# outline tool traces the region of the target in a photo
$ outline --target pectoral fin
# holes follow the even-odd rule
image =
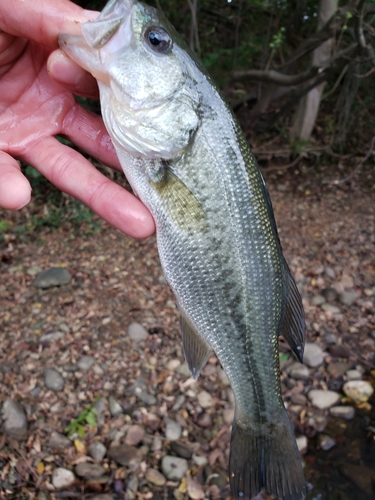
[[[212,352],[211,348],[194,327],[183,311],[180,311],[180,325],[182,336],[183,351],[190,370],[191,374],[194,379],[197,379],[201,370],[205,365]]]
[[[305,341],[305,333],[306,329],[302,302],[301,297],[294,280],[291,274],[286,262],[284,264],[284,272],[285,276],[284,280],[286,289],[286,300],[284,318],[282,330],[280,334],[283,336],[301,363],[303,362],[303,356]]]

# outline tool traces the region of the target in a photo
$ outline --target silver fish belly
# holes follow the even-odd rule
[[[233,115],[200,65],[161,13],[134,0],[111,0],[96,21],[82,25],[83,37],[61,36],[60,46],[76,61],[98,79],[103,117],[125,173],[134,190],[152,213],[156,223],[159,254],[166,278],[176,296],[180,313],[183,348],[192,376],[196,378],[213,350],[228,376],[235,398],[235,415],[232,431],[229,474],[232,491],[236,499],[250,499],[263,488],[277,497],[287,500],[304,499],[305,480],[292,428],[281,398],[279,370],[278,336],[283,335],[301,362],[306,334],[301,299],[283,255],[268,193],[258,166]]]

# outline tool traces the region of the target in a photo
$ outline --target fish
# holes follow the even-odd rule
[[[62,50],[97,79],[100,95],[102,116],[125,174],[134,192],[149,209],[155,220],[158,252],[165,277],[175,295],[180,317],[183,351],[192,376],[196,379],[210,356],[215,353],[229,380],[235,400],[229,459],[229,481],[235,500],[251,500],[262,488],[282,500],[299,500],[305,497],[306,483],[292,426],[284,406],[281,393],[278,339],[281,334],[302,363],[305,338],[304,312],[300,295],[282,251],[270,197],[256,160],[234,115],[196,56],[192,53],[161,11],[134,0],[110,0],[96,20],[81,25],[82,36],[61,34],[58,39]]]

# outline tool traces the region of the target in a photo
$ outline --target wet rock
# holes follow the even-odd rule
[[[140,342],[145,340],[148,336],[149,335],[147,330],[140,324],[136,322],[132,322],[128,327],[128,336],[136,342]]]
[[[311,299],[311,303],[316,306],[319,306],[325,303],[326,301],[325,297],[324,297],[321,295],[316,295]]]
[[[176,441],[181,437],[182,429],[181,425],[173,419],[167,417],[164,419],[165,425],[165,432],[166,438],[170,441]]]
[[[334,289],[336,288],[328,287],[330,288],[326,288],[323,292],[325,298],[327,302],[332,302],[336,300],[338,295],[336,290]]]
[[[57,489],[61,489],[66,488],[70,486],[74,483],[76,479],[74,473],[71,471],[67,469],[59,467],[54,470],[52,476],[52,482],[53,486]]]
[[[84,372],[88,371],[95,362],[95,358],[93,356],[89,356],[85,355],[80,358],[77,363],[77,366],[80,371]]]
[[[142,460],[143,455],[141,450],[129,445],[123,444],[124,445],[112,446],[108,449],[107,456],[119,464],[128,467],[132,469],[136,468]]]
[[[26,438],[27,434],[27,418],[25,413],[20,403],[12,399],[7,399],[4,403],[2,409],[3,426],[4,432],[12,438],[18,440],[22,440]]]
[[[153,484],[157,486],[162,486],[166,483],[166,479],[162,473],[155,469],[148,469],[146,472],[145,476],[146,480]]]
[[[324,303],[326,304],[322,304],[322,306],[321,306],[323,310],[332,314],[340,314],[341,312],[341,310],[337,307],[328,303]]]
[[[185,459],[190,459],[192,456],[193,452],[191,448],[185,444],[183,443],[175,442],[171,442],[170,445],[170,449],[180,457],[184,458]]]
[[[77,465],[76,464],[75,471],[76,475],[85,479],[96,479],[104,475],[105,474],[105,470],[101,465],[88,462],[84,462]]]
[[[35,288],[39,288],[44,289],[64,285],[70,283],[71,279],[71,274],[67,269],[58,267],[53,267],[44,271],[43,271],[36,276],[32,283]]]
[[[297,380],[307,380],[309,377],[309,369],[304,365],[298,362],[296,362],[291,365],[288,370],[290,378],[291,377]]]
[[[367,402],[370,397],[374,391],[370,383],[366,381],[358,380],[353,380],[345,383],[343,387],[344,393],[353,401],[357,404]]]
[[[342,418],[346,420],[350,420],[354,418],[355,414],[355,410],[354,407],[348,406],[333,406],[335,407],[331,407],[329,411],[332,416],[338,418]]]
[[[321,434],[319,437],[319,446],[322,450],[327,451],[333,447],[336,443],[336,441],[329,436],[327,435]]]
[[[51,434],[48,444],[48,447],[53,450],[63,450],[71,446],[72,442],[65,436],[55,431],[54,430]]]
[[[109,403],[109,410],[111,414],[112,417],[116,417],[120,415],[124,412],[123,408],[119,402],[112,396],[110,396],[108,401]]]
[[[339,299],[341,303],[345,305],[350,306],[360,297],[360,294],[354,290],[349,290],[351,291],[345,291],[339,295]]]
[[[210,408],[213,404],[213,399],[211,395],[206,391],[201,391],[198,395],[197,397],[199,405],[203,408]]]
[[[95,460],[99,462],[101,462],[104,458],[107,452],[107,448],[99,441],[93,441],[89,446],[88,451],[91,457]]]
[[[132,425],[129,429],[126,436],[125,440],[125,444],[133,446],[139,445],[138,444],[144,439],[145,435],[145,431],[143,427],[139,425]]]
[[[323,362],[323,352],[322,350],[317,344],[313,343],[306,343],[304,353],[304,362],[307,366],[312,367],[316,367],[320,366]]]
[[[312,403],[316,408],[322,409],[327,409],[337,404],[340,399],[340,395],[333,391],[316,390],[312,390],[308,393],[308,397]]]
[[[308,441],[306,436],[300,436],[296,438],[296,440],[297,446],[300,453],[303,454],[307,451]]]
[[[44,381],[45,385],[48,389],[53,391],[56,392],[62,391],[64,387],[65,383],[64,379],[60,373],[56,370],[52,368],[53,369],[45,369],[44,372]]]
[[[166,478],[172,481],[179,481],[183,478],[186,473],[188,469],[188,463],[185,459],[177,457],[169,456],[168,455],[163,457],[161,464],[162,472]]]

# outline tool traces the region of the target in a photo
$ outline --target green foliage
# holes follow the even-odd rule
[[[291,142],[290,146],[293,154],[296,155],[300,154],[304,148],[305,146],[309,145],[310,141],[306,140],[296,139],[295,140]]]
[[[283,27],[281,27],[276,35],[273,36],[273,40],[269,45],[271,49],[275,51],[280,48],[283,43],[285,40],[285,28]]]
[[[79,414],[77,418],[72,421],[71,423],[66,426],[64,430],[67,434],[69,438],[74,434],[77,433],[80,438],[83,438],[85,434],[85,425],[90,425],[97,428],[97,410],[91,405],[86,408]]]

